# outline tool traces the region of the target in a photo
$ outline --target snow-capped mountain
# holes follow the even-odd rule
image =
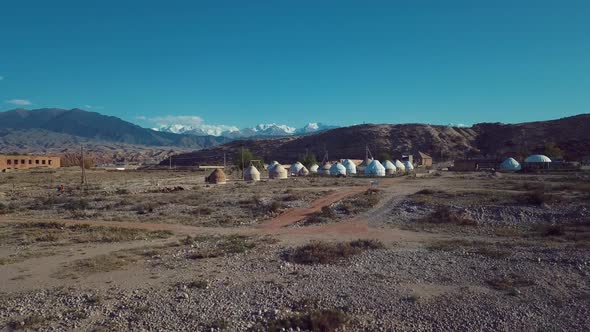
[[[164,132],[168,132],[180,134],[188,134],[200,136],[210,135],[227,137],[232,139],[258,137],[280,137],[302,135],[311,134],[335,128],[336,126],[325,125],[320,123],[310,123],[300,129],[281,124],[272,123],[268,124],[259,124],[254,127],[241,129],[234,126],[217,125],[204,125],[194,126],[178,124],[162,126],[158,128],[153,128],[153,130]]]

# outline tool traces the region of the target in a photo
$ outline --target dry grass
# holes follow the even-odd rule
[[[243,253],[251,249],[255,248],[257,244],[265,241],[265,239],[254,239],[250,237],[239,235],[230,235],[226,236],[202,236],[192,237],[188,236],[181,242],[185,245],[192,245],[198,247],[186,255],[188,259],[201,259],[218,257],[232,254]]]
[[[374,240],[357,240],[349,242],[316,242],[286,251],[283,255],[283,259],[286,261],[299,264],[311,265],[318,264],[333,264],[359,254],[368,250],[382,249],[385,246],[380,241]]]
[[[435,224],[451,224],[465,226],[474,226],[478,224],[475,221],[467,218],[453,211],[448,207],[443,205],[439,205],[430,215],[420,220],[420,222],[424,223]]]
[[[155,239],[162,239],[170,237],[172,233],[168,231],[152,231],[114,227],[96,226],[91,226],[87,224],[83,224],[67,225],[63,223],[55,222],[31,222],[27,223],[16,223],[0,227],[0,238],[4,243],[24,245],[36,243],[47,245],[64,245],[74,243],[105,243],[129,241]]]

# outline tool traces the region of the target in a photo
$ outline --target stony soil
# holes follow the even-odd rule
[[[400,178],[380,181],[380,201],[371,208],[335,222],[308,226],[269,228],[270,220],[254,226],[170,228],[172,237],[119,241],[105,243],[88,236],[85,243],[54,243],[50,241],[8,242],[0,244],[0,257],[5,258],[20,252],[54,251],[52,255],[37,258],[25,257],[18,262],[6,261],[0,268],[0,330],[25,329],[47,331],[78,330],[99,331],[144,330],[205,331],[272,330],[277,324],[309,312],[332,310],[346,317],[338,329],[349,331],[449,331],[466,330],[489,331],[584,331],[590,326],[590,226],[587,203],[582,200],[548,201],[537,206],[515,203],[513,197],[531,190],[505,188],[531,179],[518,175],[491,177],[480,174],[446,174],[438,176],[410,179]],[[378,239],[384,246],[326,264],[304,265],[286,261],[287,253],[311,241],[344,242],[355,238]],[[584,196],[584,179],[565,189],[568,179],[545,176],[547,182],[561,184],[546,193],[580,197]],[[424,223],[439,205],[444,205],[460,223]],[[468,218],[476,223],[463,225],[460,218]],[[10,221],[11,213],[0,217],[5,224]],[[323,190],[338,190],[333,182]],[[415,194],[425,188],[435,193]],[[480,193],[464,195],[466,190]],[[287,185],[297,190],[293,181]]]

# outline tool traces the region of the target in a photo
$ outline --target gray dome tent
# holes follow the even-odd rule
[[[347,171],[346,167],[341,164],[342,163],[336,162],[338,163],[335,163],[331,166],[329,171],[331,176],[345,176],[347,175]]]
[[[365,171],[365,174],[371,176],[377,176],[381,177],[386,175],[386,171],[384,166],[377,160],[374,160],[370,162]]]
[[[319,167],[318,171],[318,175],[323,176],[329,176],[330,174],[330,170],[331,166],[328,162],[324,162],[321,167]]]
[[[318,173],[319,165],[315,164],[311,165],[311,166],[309,170],[312,173]]]
[[[260,173],[256,167],[252,165],[251,164],[244,172],[244,180],[247,181],[252,181],[252,182],[256,181],[260,181]]]
[[[388,160],[387,160],[383,162],[383,165],[385,169],[386,173],[386,175],[395,175],[397,171],[397,168],[394,163]]]
[[[345,167],[347,176],[348,175],[355,175],[357,172],[356,164],[352,161],[349,159],[347,159],[341,164]]]
[[[521,166],[520,163],[513,158],[508,158],[502,162],[500,166],[500,171],[512,172],[521,170]]]
[[[288,173],[286,169],[281,165],[277,163],[277,164],[272,167],[269,171],[269,178],[272,179],[285,179],[288,177]]]
[[[297,161],[290,166],[289,171],[290,175],[293,176],[297,176],[299,175],[299,171],[304,167],[303,164],[298,161]]]

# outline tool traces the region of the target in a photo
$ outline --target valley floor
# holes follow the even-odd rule
[[[580,331],[590,328],[590,175],[586,173],[552,175],[465,173],[441,173],[378,179],[294,178],[250,184],[234,180],[219,186],[205,186],[203,173],[152,171],[118,172],[88,171],[89,186],[80,188],[78,171],[65,169],[54,173],[18,172],[0,175],[0,330],[89,331],[154,330],[189,331],[337,330],[428,331],[438,330],[519,331],[545,330]],[[58,184],[65,184],[65,193],[55,191]]]

